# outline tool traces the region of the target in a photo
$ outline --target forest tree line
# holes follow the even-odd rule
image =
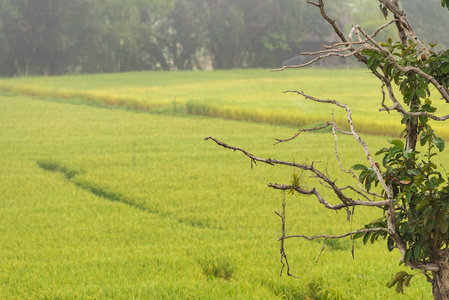
[[[72,73],[122,72],[136,70],[165,70],[255,68],[279,67],[283,62],[305,50],[311,47],[318,47],[321,43],[335,41],[327,24],[318,25],[319,12],[303,0],[75,0],[0,0],[0,76],[52,75]],[[449,13],[440,9],[438,0],[409,0],[403,4],[414,24],[420,24],[421,36],[426,36],[429,42],[449,43],[449,38],[445,32],[448,24]],[[366,0],[332,0],[327,3],[337,15],[346,17],[338,21],[341,25],[359,23],[369,30],[385,21],[376,1]],[[376,18],[372,19],[372,10],[377,10]]]

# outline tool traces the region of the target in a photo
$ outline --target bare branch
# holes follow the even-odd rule
[[[353,235],[358,233],[375,232],[384,232],[389,233],[388,229],[386,228],[378,227],[380,228],[366,228],[360,229],[343,234],[339,235],[330,235],[326,234],[311,236],[310,237],[305,235],[292,235],[283,237],[283,239],[298,238],[303,238],[309,240],[309,241],[320,238],[333,239],[337,239],[342,238]]]
[[[378,1],[390,10],[394,15],[397,20],[398,18],[398,23],[402,26],[403,30],[406,30],[410,36],[413,41],[417,44],[420,49],[427,57],[431,55],[430,54],[429,52],[422,42],[420,41],[403,11],[401,11],[398,5],[398,2],[392,2],[388,0],[378,0]],[[401,28],[398,29],[401,30]]]
[[[420,116],[424,116],[436,121],[445,121],[449,119],[449,114],[444,116],[438,117],[434,115],[427,112],[422,111],[420,112],[410,112],[405,110],[399,103],[395,103],[393,106],[380,108],[379,111],[386,111],[388,112],[392,110],[395,110],[405,115],[416,117]]]
[[[281,218],[282,224],[282,237],[277,241],[281,241],[280,251],[281,257],[280,263],[281,261],[282,267],[280,273],[281,277],[285,266],[287,267],[287,275],[295,278],[299,278],[290,273],[290,268],[284,247],[285,233],[285,221],[286,217],[285,212],[285,194],[284,192],[284,197],[282,205],[283,210],[281,215],[277,212],[274,212]]]
[[[436,272],[440,270],[440,269],[439,265],[435,263],[418,261],[419,262],[408,262],[406,265],[413,269],[416,269],[430,271]]]
[[[283,165],[297,168],[303,170],[312,172],[315,176],[319,178],[328,185],[330,186],[335,194],[343,203],[339,209],[349,206],[355,201],[344,194],[342,190],[327,176],[313,166],[313,161],[311,165],[300,164],[293,162],[282,161],[269,158],[270,159],[264,159],[253,155],[241,148],[230,146],[210,136],[205,138],[205,140],[211,139],[216,143],[221,146],[235,151],[239,151],[243,153],[250,158],[253,163],[258,161],[272,165]],[[318,198],[322,204],[329,208],[334,209],[328,202],[323,199],[317,190],[313,192],[302,190],[297,186],[297,191],[306,195],[309,194],[315,194]],[[273,184],[273,188],[280,187],[277,189],[286,190],[285,186],[281,185]],[[367,202],[369,206],[377,206],[372,204],[374,202]],[[361,205],[356,201],[357,205]]]
[[[321,56],[319,56],[310,61],[303,64],[297,65],[287,65],[282,67],[278,69],[272,69],[273,72],[280,71],[291,68],[301,68],[312,64],[316,62],[325,58],[335,56],[342,58],[346,58],[348,57],[355,56],[360,53],[363,49],[364,48],[359,48],[347,54],[341,54],[337,52],[339,52],[345,51],[343,50],[336,52],[331,52]]]
[[[350,32],[348,35],[349,42],[341,42],[335,43],[331,45],[323,45],[325,49],[325,50],[318,51],[312,52],[303,52],[300,54],[305,55],[315,55],[327,53],[334,51],[343,52],[349,50],[351,50],[353,45],[361,45],[367,42],[368,40],[366,39],[362,40],[359,35],[357,36],[359,40],[357,43],[352,40],[352,36],[355,32],[356,36],[358,33],[355,29],[355,27],[352,27]],[[395,19],[384,24],[378,28],[371,34],[371,38],[373,38],[379,34],[381,30],[385,29],[385,28],[399,20]],[[345,48],[335,49],[339,47],[340,47],[344,47]]]
[[[345,202],[334,205],[331,204],[325,200],[319,191],[315,188],[308,190],[302,188],[297,186],[278,184],[280,183],[271,183],[267,185],[272,188],[285,191],[289,191],[293,189],[297,192],[303,195],[315,195],[319,202],[329,209],[336,210],[346,209],[347,207],[356,206],[364,206],[379,207],[383,207],[389,204],[389,200],[379,201],[369,201],[353,200],[350,198],[345,196]],[[341,187],[336,189],[342,194],[343,194]],[[335,187],[331,187],[335,191]],[[347,190],[347,187],[343,188]]]
[[[332,132],[334,137],[335,151],[335,155],[339,166],[341,171],[345,173],[351,173],[357,177],[358,178],[356,174],[352,171],[352,169],[347,170],[343,168],[340,158],[338,154],[338,140],[336,132],[336,121],[334,116],[332,116],[334,121],[333,123]]]
[[[275,145],[282,142],[286,142],[292,140],[298,136],[303,132],[313,131],[317,131],[333,125],[332,124],[331,122],[328,122],[324,125],[312,128],[300,128],[297,133],[293,136],[289,138],[283,139],[275,139],[277,142],[273,145]]]
[[[300,128],[296,134],[289,138],[283,139],[275,139],[277,142],[273,145],[275,145],[282,142],[286,142],[294,139],[298,136],[303,132],[314,131],[316,131],[335,125],[331,122],[327,122],[326,124],[321,126],[310,128]],[[352,133],[348,132],[342,130],[337,127],[334,129],[343,134],[350,135],[352,135]]]
[[[308,0],[306,2],[312,5],[319,7],[319,4]]]
[[[207,137],[203,140],[207,140],[211,139],[212,140],[219,145],[225,148],[230,149],[235,151],[239,151],[243,153],[253,161],[258,161],[263,162],[270,165],[275,165],[275,161],[273,161],[270,159],[265,159],[257,157],[249,153],[245,150],[241,148],[230,146],[210,136],[208,137]],[[294,166],[294,164],[285,162],[285,164],[287,164],[293,166]]]
[[[375,200],[371,200],[367,195],[373,196],[374,197],[383,198],[383,196],[379,194],[371,192],[366,191],[365,189],[361,187],[360,183],[360,181],[358,186],[360,190],[358,190],[351,186],[348,186],[341,188],[341,190],[350,189],[357,193],[369,201],[373,201]],[[357,180],[358,180],[358,176],[356,175]]]

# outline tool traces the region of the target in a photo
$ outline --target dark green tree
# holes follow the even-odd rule
[[[68,3],[57,1],[31,1],[21,0],[12,2],[3,0],[1,4],[2,8],[1,13],[1,17],[3,25],[3,36],[6,41],[7,49],[2,57],[3,64],[5,64],[10,73],[20,74],[27,75],[30,73],[45,74],[49,74],[58,68],[58,61],[66,59],[71,42],[67,35],[67,27],[62,21],[69,11]]]
[[[7,0],[0,0],[0,18],[1,22],[0,33],[0,59],[1,73],[8,75],[20,75],[37,74],[50,75],[71,72],[114,72],[132,70],[144,70],[161,68],[170,69],[163,52],[158,45],[156,31],[172,7],[171,1],[167,0],[154,1],[134,0],[127,1],[83,0],[76,1],[66,0],[19,0],[15,1]]]
[[[193,69],[202,67],[199,61],[201,51],[206,47],[206,19],[204,11],[206,10],[206,2],[201,0],[176,0],[164,25],[165,30],[158,35],[159,44],[168,50],[169,56],[177,70]]]
[[[245,31],[244,12],[240,8],[241,1],[235,0],[226,1],[220,0],[207,0],[209,10],[205,12],[207,18],[206,22],[208,37],[208,49],[211,56],[214,69],[235,68],[242,67],[245,57],[245,53],[247,42],[245,35]]]

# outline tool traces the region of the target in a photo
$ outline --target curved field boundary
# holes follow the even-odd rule
[[[214,101],[209,102],[202,100],[191,100],[184,102],[172,102],[150,101],[131,96],[105,91],[87,91],[75,90],[64,88],[47,88],[35,85],[20,85],[12,84],[0,80],[0,90],[3,91],[37,97],[47,97],[56,100],[69,100],[80,99],[88,104],[96,104],[142,111],[165,113],[181,112],[191,115],[198,115],[216,118],[221,118],[240,121],[247,121],[277,125],[297,127],[321,125],[325,122],[333,120],[330,115],[325,115],[319,112],[309,113],[284,109],[259,108],[254,104],[254,108],[242,107],[238,103],[222,103],[218,104]],[[373,117],[360,116],[354,115],[354,122],[358,132],[368,134],[388,136],[398,136],[401,132],[402,128],[397,121],[385,121],[385,119],[377,119]],[[436,124],[434,127],[443,139],[449,140],[449,129],[445,128],[444,124]],[[345,117],[337,116],[336,121],[343,128],[347,128],[347,121]]]
[[[39,97],[47,97],[55,99],[81,99],[90,102],[100,102],[107,105],[115,106],[144,111],[149,111],[156,108],[167,107],[167,103],[160,103],[148,102],[138,99],[121,95],[116,95],[109,93],[101,93],[97,91],[76,91],[68,89],[58,89],[58,90],[42,88],[43,87],[27,85],[19,86],[5,84],[4,82],[0,81],[0,90],[7,92],[11,92],[24,95]]]

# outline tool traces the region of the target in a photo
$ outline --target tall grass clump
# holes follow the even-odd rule
[[[209,278],[217,278],[226,280],[230,280],[234,273],[234,266],[226,256],[218,256],[213,253],[208,253],[198,261],[199,264],[202,270],[203,274]]]

